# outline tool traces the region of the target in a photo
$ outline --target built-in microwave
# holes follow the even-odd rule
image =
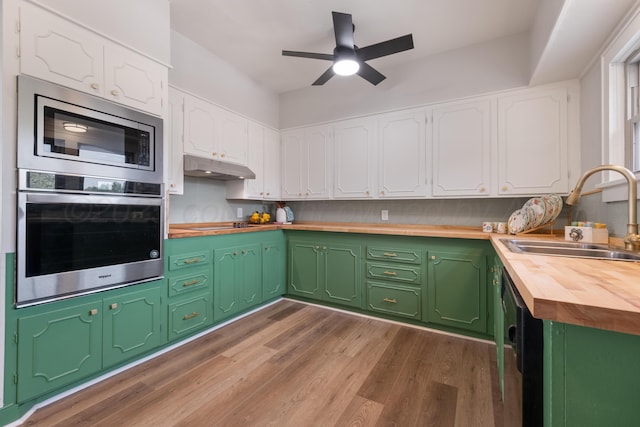
[[[163,124],[162,119],[94,96],[26,76],[18,76],[18,153],[17,164],[19,169],[61,172],[82,175],[100,176],[152,183],[162,183]]]

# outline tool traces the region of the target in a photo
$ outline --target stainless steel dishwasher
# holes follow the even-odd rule
[[[504,408],[504,426],[543,426],[543,340],[542,321],[533,317],[523,301],[505,268],[502,276],[502,304],[505,316],[505,342],[510,345],[512,350],[505,349]]]

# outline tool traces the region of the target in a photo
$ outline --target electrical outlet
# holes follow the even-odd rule
[[[237,218],[243,218],[243,208],[239,207],[238,209],[237,207]]]
[[[389,217],[388,216],[388,210],[381,210],[381,220],[384,221],[388,221]]]

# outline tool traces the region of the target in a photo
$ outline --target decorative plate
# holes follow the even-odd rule
[[[545,208],[545,213],[542,224],[548,224],[552,219],[553,214],[555,210],[553,199],[550,195],[543,195],[542,198]]]
[[[524,205],[524,207],[528,207],[532,209],[534,213],[531,223],[531,228],[537,227],[544,224],[544,220],[546,211],[544,200],[540,197],[535,197],[528,200]]]
[[[508,230],[510,234],[514,234],[519,233],[525,230],[527,225],[529,221],[529,217],[527,211],[523,209],[518,209],[512,213],[508,221]]]
[[[554,205],[554,209],[552,217],[551,221],[557,218],[561,211],[563,206],[563,201],[561,197],[557,195],[554,194],[550,196],[552,199]]]

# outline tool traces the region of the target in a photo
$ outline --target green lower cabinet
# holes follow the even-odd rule
[[[362,303],[362,249],[360,245],[337,243],[330,244],[296,240],[289,240],[289,276],[288,289],[291,294],[339,304],[344,306],[361,307]]]
[[[59,310],[18,318],[18,378],[17,397],[19,403],[49,392],[98,372],[102,369],[102,320],[103,316],[101,299],[96,297],[93,301]]]
[[[188,298],[175,302],[170,303],[168,307],[168,339],[173,340],[187,335],[205,327],[212,323],[212,303],[209,291],[191,294]]]
[[[262,244],[263,249],[262,254],[262,299],[265,301],[282,296],[286,290],[286,253],[285,244],[283,240],[277,241],[269,241]]]
[[[504,324],[504,312],[502,306],[501,290],[502,272],[502,264],[496,255],[491,270],[491,283],[493,311],[493,331],[496,350],[499,384],[502,396],[504,397],[504,335],[505,331]]]
[[[391,315],[420,320],[422,315],[421,310],[421,292],[419,288],[367,282],[367,307],[369,310],[386,314]]]
[[[147,291],[133,292],[118,296],[103,299],[103,338],[104,342],[103,357],[103,367],[108,367],[149,351],[158,346],[162,343],[161,332],[161,298],[160,293],[163,289],[159,287]]]
[[[214,250],[214,320],[218,320],[232,315],[237,312],[258,304],[262,301],[262,268],[261,245],[257,244],[241,246]]]
[[[480,333],[487,333],[487,318],[486,255],[482,253],[475,253],[471,251],[459,252],[429,251],[428,255],[427,318],[428,322]]]

